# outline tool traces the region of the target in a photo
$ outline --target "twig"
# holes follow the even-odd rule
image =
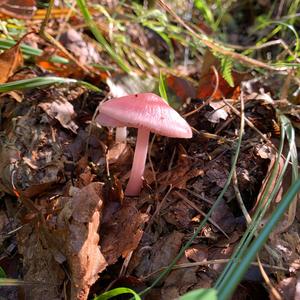
[[[217,259],[215,260],[210,260],[198,262],[186,263],[175,265],[174,265],[173,269],[191,268],[199,266],[207,266],[213,264],[225,264],[229,262],[231,260],[229,259]],[[267,264],[262,263],[262,266],[266,268],[275,270],[280,271],[288,272],[289,270],[290,269],[278,266],[274,266]],[[167,268],[168,267],[163,267],[153,272],[141,277],[141,280],[146,280],[156,274],[161,272]],[[258,263],[254,262],[252,262],[251,265],[256,266],[258,266]]]
[[[201,214],[202,216],[206,216],[206,213],[204,212],[199,208],[195,204],[182,194],[180,192],[176,191],[173,193],[175,194],[183,200],[191,207]],[[208,220],[211,224],[215,226],[228,240],[229,238],[229,237],[221,227],[209,217]]]

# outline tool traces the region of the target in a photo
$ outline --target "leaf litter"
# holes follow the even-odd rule
[[[260,85],[250,74],[233,73],[234,86],[230,86],[221,76],[219,59],[207,51],[202,69],[191,69],[186,72],[193,76],[192,80],[169,74],[166,80],[170,103],[180,111],[195,130],[193,138],[187,141],[151,136],[152,146],[145,172],[143,193],[137,198],[125,198],[123,191],[129,173],[136,134],[130,129],[127,144],[115,143],[112,132],[93,123],[93,115],[99,103],[109,95],[117,96],[144,91],[155,90],[157,82],[150,76],[112,74],[108,77],[96,72],[91,77],[107,78],[103,93],[96,94],[79,87],[55,86],[21,92],[19,97],[10,93],[1,95],[1,110],[0,179],[1,197],[5,203],[12,203],[13,218],[18,255],[14,260],[21,270],[20,274],[25,281],[40,284],[20,288],[28,299],[54,298],[87,299],[125,281],[137,290],[148,285],[156,278],[159,271],[168,266],[198,226],[224,186],[229,173],[239,126],[239,119],[231,108],[222,101],[223,97],[232,99],[232,104],[238,108],[241,89],[245,94],[245,115],[259,131],[277,144],[279,135],[273,126],[277,123],[275,107],[279,107],[269,84]],[[148,295],[149,299],[175,299],[193,289],[211,287],[224,267],[220,261],[229,259],[247,225],[236,201],[235,190],[231,184],[222,201],[212,214],[210,220],[177,263],[183,267],[175,269]],[[269,144],[252,128],[246,126],[236,171],[239,191],[249,212],[254,211],[271,170],[274,156]],[[276,231],[269,241],[269,246],[276,251],[274,257],[264,250],[260,255],[265,264],[279,264],[290,269],[290,273],[268,271],[280,292],[296,297],[299,266],[299,207],[295,222],[283,232]],[[59,65],[53,66],[38,62],[39,67],[17,71],[23,62],[17,46],[1,54],[0,64],[5,70],[2,81],[47,75],[52,72],[73,72]],[[103,62],[104,58],[86,36],[73,29],[67,29],[61,36],[61,41],[83,64]],[[245,277],[242,292],[237,292],[237,297],[248,295],[251,288],[265,291],[256,267],[251,267]],[[162,42],[153,32],[142,37],[140,28],[130,28],[137,43]],[[9,209],[2,204],[0,217],[1,231],[0,245],[2,250],[7,240],[7,215],[1,212]],[[297,120],[297,107],[281,102],[282,107]],[[281,188],[275,202],[280,201],[285,186]],[[81,69],[76,76],[85,77]],[[163,49],[161,58],[167,53]]]

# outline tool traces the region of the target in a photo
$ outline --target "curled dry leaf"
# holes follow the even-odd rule
[[[142,227],[148,219],[148,215],[140,212],[136,209],[134,201],[130,199],[130,201],[126,201],[122,207],[109,220],[101,226],[101,246],[102,252],[109,265],[115,263],[119,257],[126,258],[128,254],[132,251],[136,249],[142,237],[143,233]]]
[[[52,101],[40,103],[39,106],[52,118],[54,118],[58,120],[63,127],[68,129],[76,133],[78,127],[73,120],[72,120],[75,115],[74,109],[72,104],[67,100],[64,98],[59,98],[61,99],[50,100]]]
[[[71,294],[70,299],[78,299],[82,300],[87,299],[91,285],[99,278],[98,274],[106,268],[107,263],[100,250],[99,243],[99,236],[98,232],[103,204],[102,195],[102,183],[94,182],[81,189],[75,188],[71,189],[72,197],[60,197],[55,205],[52,201],[49,205],[53,207],[46,209],[55,211],[62,207],[58,215],[49,215],[45,224],[41,223],[39,227],[34,227],[30,224],[23,227],[18,234],[18,240],[19,250],[23,257],[23,261],[25,273],[24,278],[29,281],[32,280],[41,282],[42,284],[28,291],[29,295],[28,299],[60,299],[58,286],[62,286],[66,276],[61,264],[66,261],[70,273],[71,289]]]
[[[199,262],[206,261],[208,256],[208,248],[207,246],[197,245],[193,245],[185,251],[185,254],[186,258],[190,260],[195,262]]]
[[[91,285],[98,279],[99,275],[106,267],[107,263],[98,246],[99,240],[99,236],[98,232],[103,205],[102,194],[102,183],[94,182],[81,189],[73,189],[73,196],[66,199],[66,203],[63,209],[58,216],[57,227],[60,232],[64,232],[63,237],[63,242],[61,246],[69,266],[71,275],[71,299],[87,299]],[[56,257],[57,261],[62,258]]]
[[[219,123],[221,119],[222,120],[226,120],[228,116],[229,109],[228,106],[225,105],[223,101],[216,101],[209,103],[209,106],[214,109],[212,112],[207,112],[205,115],[208,120],[213,123]]]
[[[23,59],[22,54],[20,50],[19,44],[16,44],[16,45],[6,50],[1,54],[0,55],[0,68],[1,72],[0,75],[0,83],[5,83],[15,72],[23,63]]]

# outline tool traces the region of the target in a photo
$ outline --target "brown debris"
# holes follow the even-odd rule
[[[26,224],[17,234],[18,248],[19,252],[23,257],[24,280],[31,282],[32,281],[41,283],[39,285],[35,285],[25,290],[25,294],[28,299],[36,300],[43,299],[58,299],[61,295],[59,288],[63,283],[65,279],[65,275],[63,270],[59,263],[54,260],[52,252],[52,245],[45,241],[43,234],[39,229],[38,225]]]
[[[0,55],[0,71],[1,69],[0,78],[0,83],[5,83],[15,72],[19,67],[23,65],[23,59],[19,44],[16,44],[16,45],[6,50],[2,53]]]
[[[57,231],[56,236],[60,232],[64,232],[62,248],[70,269],[71,281],[71,299],[87,299],[90,287],[98,278],[100,273],[106,268],[107,263],[98,246],[99,240],[98,230],[100,225],[101,213],[103,205],[102,194],[102,184],[95,182],[88,185],[80,190],[74,190],[71,198],[65,199],[66,203],[63,209],[57,217]]]
[[[72,119],[74,118],[75,114],[72,104],[65,99],[66,98],[63,98],[59,99],[52,99],[48,102],[43,102],[38,105],[52,118],[54,118],[58,120],[63,127],[69,129],[75,133],[76,133],[78,127]]]
[[[133,200],[129,199],[130,200],[125,201],[122,207],[112,215],[112,218],[107,220],[107,222],[101,225],[101,236],[103,237],[101,240],[101,250],[106,260],[109,265],[114,264],[120,256],[121,257],[126,258],[129,253],[136,249],[142,237],[143,233],[142,228],[144,224],[148,219],[148,215],[140,212],[136,209],[135,204]]]
[[[141,244],[133,259],[133,264],[137,265],[134,271],[138,276],[142,276],[144,277],[164,267],[166,267],[170,264],[177,254],[181,247],[184,234],[178,231],[174,231],[167,235],[168,236],[163,236],[152,245]],[[156,277],[151,276],[149,280],[151,280]]]

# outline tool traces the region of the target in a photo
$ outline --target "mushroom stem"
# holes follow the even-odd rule
[[[117,143],[125,143],[126,145],[127,133],[127,127],[117,127],[116,130],[116,134],[115,139]]]
[[[126,196],[135,196],[139,194],[142,186],[142,177],[144,172],[146,159],[147,156],[148,144],[150,132],[148,129],[140,128],[138,129],[136,146],[133,161],[133,163],[130,176],[125,192]]]

